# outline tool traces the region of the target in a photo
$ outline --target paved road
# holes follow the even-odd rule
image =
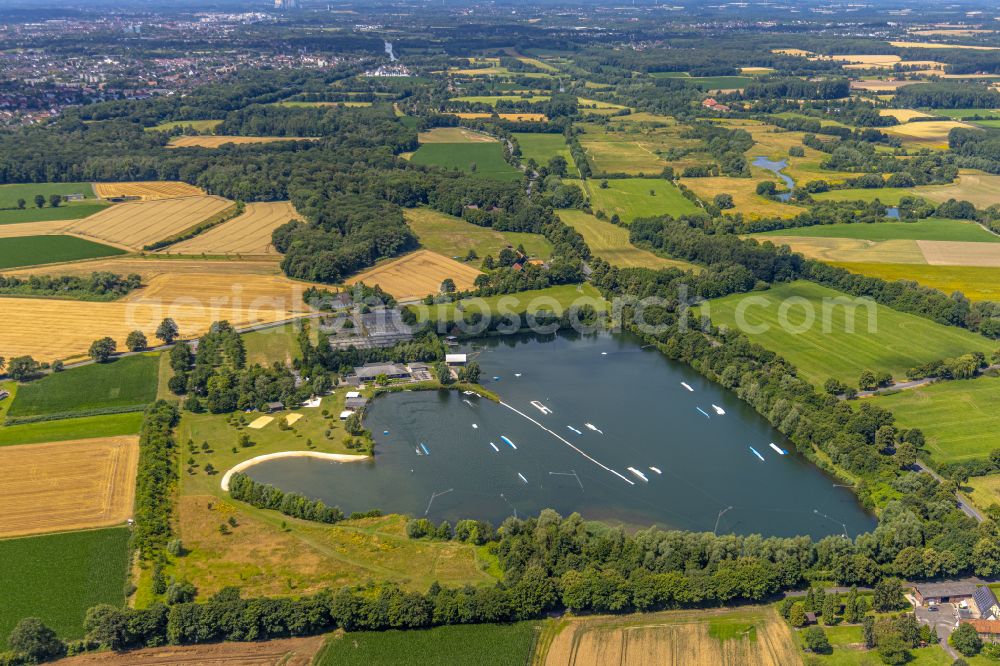
[[[983,515],[975,508],[971,502],[960,493],[956,493],[956,500],[961,510],[967,515],[973,518],[978,522],[982,523],[985,519]],[[937,480],[942,483],[946,480],[924,463],[918,460],[916,466],[919,470],[929,474]]]
[[[881,391],[890,390],[905,390],[927,385],[939,381],[948,381],[950,380],[939,378],[924,378],[924,379],[902,382],[898,382],[882,389],[867,391],[859,391],[856,398],[864,398],[871,397],[877,394]],[[987,371],[1000,369],[1000,364],[992,364],[977,372],[977,376],[981,375]]]
[[[948,638],[958,625],[957,610],[953,604],[940,604],[936,612],[924,607],[917,607],[914,612],[918,623],[929,625],[936,634],[940,640],[939,644],[953,659],[957,659],[961,656],[948,643]]]

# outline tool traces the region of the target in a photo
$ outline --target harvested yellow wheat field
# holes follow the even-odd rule
[[[894,91],[902,87],[919,83],[921,81],[907,80],[865,80],[861,81],[852,81],[850,84],[851,89],[874,91]]]
[[[756,238],[760,242],[769,241],[778,246],[787,245],[794,251],[812,259],[830,262],[859,262],[905,264],[927,264],[924,254],[915,240],[899,239],[876,241],[848,238],[838,238],[764,235]]]
[[[70,225],[66,230],[72,233],[132,249],[140,249],[146,245],[173,237],[234,205],[230,200],[215,196],[193,196],[160,200],[131,202],[116,205]]]
[[[897,55],[885,54],[847,54],[849,55],[815,56],[808,59],[813,60],[828,60],[845,63],[851,65],[873,66],[886,67],[890,66],[901,61],[901,57]]]
[[[994,175],[978,173],[961,173],[957,183],[941,185],[922,186],[914,189],[917,195],[940,203],[952,198],[968,201],[980,208],[986,208],[992,205],[1000,203],[1000,175]]]
[[[792,632],[772,609],[758,607],[729,611],[675,611],[616,617],[600,616],[565,620],[559,624],[551,643],[540,642],[542,654],[536,656],[536,661],[547,666],[586,666],[592,664],[611,666],[791,666],[802,663]]]
[[[348,284],[363,282],[369,286],[379,285],[382,289],[399,300],[412,300],[439,293],[441,282],[447,278],[453,279],[459,291],[473,288],[474,282],[480,271],[439,254],[426,250],[419,250],[392,261],[384,263],[353,277]]]
[[[909,140],[935,143],[947,148],[948,134],[954,128],[977,129],[973,126],[959,121],[927,121],[925,122],[918,122],[882,128],[883,132]]]
[[[967,266],[1000,267],[1000,244],[996,243],[963,242],[955,241],[928,241],[920,240],[916,242],[920,248],[927,262],[932,265]]]
[[[214,321],[227,320],[237,328],[285,320],[303,315],[267,307],[255,308],[245,302],[236,304],[226,303],[216,305],[196,295],[175,303],[111,302],[107,303],[25,298],[6,298],[2,300],[3,315],[0,319],[0,338],[3,356],[9,357],[29,355],[41,361],[83,357],[94,340],[108,335],[116,340],[118,349],[124,349],[126,336],[133,330],[141,330],[151,343],[156,343],[155,330],[164,317],[171,317],[177,322],[182,338],[191,338],[203,334]]]
[[[928,42],[896,41],[891,41],[890,45],[899,48],[915,48],[938,49],[958,49],[981,50],[998,50],[1000,47],[964,45],[944,43]]]
[[[303,299],[304,290],[313,285],[292,280],[282,275],[225,275],[191,272],[187,273],[164,273],[144,281],[144,286],[125,297],[122,302],[172,305],[192,302],[210,307],[231,307],[258,310],[266,309],[290,312],[311,312]]]
[[[122,274],[139,274],[145,284],[159,276],[170,275],[205,274],[216,276],[229,276],[231,281],[241,276],[280,275],[279,263],[273,258],[235,259],[173,259],[156,254],[151,255],[127,255],[119,257],[80,261],[59,265],[57,274],[88,276],[93,272],[106,271]],[[15,275],[45,275],[54,273],[52,264],[6,271],[2,274]]]
[[[197,187],[178,181],[137,181],[133,182],[94,183],[93,187],[96,195],[101,198],[137,197],[143,200],[152,200],[203,195],[204,191]]]
[[[499,113],[498,115],[501,119],[514,122],[540,122],[549,120],[545,114],[537,113]],[[479,113],[473,112],[456,112],[451,114],[463,119],[484,119],[492,117],[493,114],[483,112]]]
[[[227,254],[258,255],[277,254],[271,242],[272,231],[293,219],[302,219],[290,202],[262,202],[248,204],[244,213],[195,237],[164,249],[163,253],[180,254],[207,254],[214,255]]]
[[[132,515],[138,454],[138,437],[114,437],[5,447],[0,447],[0,529],[0,538],[15,536],[91,528],[120,524]]]
[[[176,137],[171,140],[168,146],[170,148],[198,147],[207,148],[217,148],[226,144],[244,145],[286,141],[314,141],[318,139],[311,137],[275,137],[253,136],[222,136],[213,135],[209,136],[186,136]]]
[[[62,233],[73,220],[57,220],[55,221],[27,222],[23,223],[0,225],[0,238],[6,238],[24,236],[51,235]]]
[[[899,123],[907,123],[916,118],[923,118],[930,117],[930,114],[910,109],[879,109],[879,114],[884,117],[889,116],[894,117]]]

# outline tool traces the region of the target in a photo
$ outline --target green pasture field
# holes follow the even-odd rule
[[[19,386],[17,395],[8,412],[8,419],[53,414],[68,414],[91,410],[144,405],[155,401],[159,361],[156,354],[142,354],[122,358],[103,364],[91,364],[48,375],[40,379]]]
[[[55,208],[50,207],[38,208],[32,205],[21,209],[16,208],[0,209],[0,225],[42,221],[69,220],[81,219],[101,211],[110,204],[89,200],[82,202],[72,202],[64,203]]]
[[[688,77],[686,80],[702,90],[730,90],[743,88],[756,80],[752,77],[744,76],[715,76],[713,77]]]
[[[540,234],[513,232],[500,232],[491,228],[474,225],[460,218],[444,214],[428,208],[415,208],[404,211],[407,223],[417,236],[422,246],[447,257],[452,257],[462,261],[470,250],[474,250],[480,259],[470,262],[478,268],[486,256],[491,254],[495,259],[501,250],[508,245],[515,247],[522,245],[530,258],[548,259],[552,252],[552,245]]]
[[[975,125],[982,127],[993,129],[1000,128],[1000,118],[995,119],[985,120],[970,121]]]
[[[1000,397],[1000,377],[983,376],[975,379],[944,381],[888,395],[871,398],[878,405],[892,411],[899,426],[907,428],[921,428],[926,438],[926,447],[935,462],[940,463],[987,457],[992,449],[1000,448],[1000,411],[996,408]]]
[[[531,290],[509,295],[467,299],[462,302],[466,311],[475,312],[488,312],[495,316],[501,316],[505,313],[537,312],[541,310],[554,310],[556,314],[560,314],[579,299],[587,299],[581,302],[592,304],[597,310],[606,309],[606,303],[597,289],[589,284],[581,285],[561,285],[538,290]],[[419,321],[451,321],[457,318],[456,303],[444,303],[430,306],[418,305],[408,306],[415,311]],[[500,310],[502,304],[504,309]]]
[[[0,238],[0,269],[47,264],[119,255],[127,253],[123,250],[67,235],[43,235]]]
[[[1000,268],[994,267],[964,266],[946,266],[919,264],[829,262],[833,265],[844,268],[852,272],[891,281],[898,280],[911,280],[928,287],[937,289],[947,294],[960,291],[972,301],[1000,301]]]
[[[920,240],[982,242],[1000,242],[1000,237],[990,232],[978,223],[966,221],[935,218],[930,218],[913,222],[893,222],[821,225],[784,229],[756,234],[755,237],[766,238],[770,236],[789,236],[862,239],[875,241],[894,240]]]
[[[0,447],[5,446],[74,440],[79,439],[133,435],[139,433],[143,416],[140,411],[121,414],[111,414],[40,422],[9,426],[0,426]]]
[[[982,109],[967,108],[963,109],[921,109],[925,112],[937,116],[942,116],[957,120],[961,120],[970,117],[978,116],[988,118],[993,118],[1000,119],[1000,109]]]
[[[691,78],[688,72],[678,71],[662,71],[660,72],[651,72],[650,76],[654,78]]]
[[[639,267],[656,269],[674,267],[684,270],[698,270],[687,262],[665,258],[635,246],[630,242],[628,229],[597,218],[582,211],[567,209],[558,211],[559,217],[582,235],[595,256],[599,257],[618,267]]]
[[[840,292],[806,281],[776,285],[767,291],[732,295],[709,301],[707,311],[714,324],[743,329],[750,339],[782,355],[798,369],[800,376],[819,387],[830,376],[855,387],[863,370],[890,372],[896,378],[902,378],[908,369],[918,364],[980,350],[989,357],[996,347],[995,342],[963,329],[942,325],[925,318],[900,312],[872,302],[871,307],[838,304],[828,300],[824,316],[824,299],[855,299]],[[737,326],[737,307],[743,307],[743,317],[746,327]],[[808,311],[813,315],[812,324],[808,326]],[[849,322],[854,319],[854,332],[850,332]],[[787,326],[781,327],[782,312]],[[824,332],[824,319],[829,323]],[[768,330],[758,330],[766,325]]]
[[[64,640],[83,638],[82,622],[89,607],[104,603],[120,606],[125,603],[124,586],[128,570],[128,551],[129,529],[121,527],[14,539],[0,540],[0,600],[0,651],[6,647],[6,640],[17,622],[26,617],[38,617]]]
[[[659,174],[667,163],[656,154],[627,135],[622,135],[620,141],[614,134],[596,137],[586,134],[581,137],[581,145],[585,151],[596,173],[639,175]]]
[[[436,666],[440,664],[489,664],[493,666],[523,666],[531,661],[540,625],[536,622],[527,621],[508,625],[483,624],[442,626],[424,630],[368,632],[351,632],[330,637],[314,662],[318,666],[371,666],[399,664],[410,666]]]
[[[518,180],[523,174],[504,160],[501,144],[497,142],[477,142],[475,143],[430,143],[422,145],[412,156],[410,161],[416,164],[441,167],[447,169],[456,169],[479,176],[499,180]],[[471,169],[472,164],[477,165],[474,173]]]
[[[524,163],[529,159],[533,159],[541,166],[545,166],[551,158],[560,154],[567,162],[567,171],[570,176],[578,176],[579,172],[572,158],[570,151],[562,134],[524,133],[515,133],[514,135],[521,149],[521,158]]]
[[[195,120],[175,121],[165,122],[152,127],[145,128],[146,131],[169,131],[178,127],[192,127],[195,131],[213,133],[216,127],[224,121],[220,119],[210,119],[208,120]]]
[[[81,194],[90,199],[94,199],[95,195],[91,182],[68,182],[66,183],[31,183],[0,185],[0,209],[11,208],[17,208],[17,199],[25,199],[26,207],[35,207],[34,200],[35,196],[40,194],[46,198],[45,208],[49,206],[48,199],[51,194],[67,195],[72,194]]]
[[[671,183],[661,178],[630,178],[626,179],[608,179],[606,188],[601,188],[599,179],[589,180],[586,184],[586,189],[591,201],[591,207],[593,211],[603,210],[608,217],[617,214],[623,222],[628,223],[637,218],[669,214],[675,216],[695,213],[700,209],[689,200]]]

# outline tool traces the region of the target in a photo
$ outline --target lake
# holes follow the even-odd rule
[[[386,395],[370,403],[364,424],[375,434],[376,450],[374,462],[342,464],[303,457],[269,461],[247,470],[254,479],[318,498],[347,512],[376,508],[434,520],[485,519],[497,524],[510,515],[526,517],[546,508],[631,527],[656,525],[667,528],[781,536],[846,534],[853,537],[874,527],[874,519],[861,508],[854,495],[797,454],[780,455],[769,444],[788,451],[790,444],[747,404],[684,365],[670,361],[631,336],[604,332],[595,334],[521,335],[482,339],[461,348],[482,365],[482,384],[500,396],[505,405],[455,391],[410,391]]]

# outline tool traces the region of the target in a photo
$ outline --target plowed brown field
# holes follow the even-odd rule
[[[123,523],[132,514],[138,453],[138,437],[116,437],[4,447],[0,449],[0,538],[14,536],[100,527]]]

